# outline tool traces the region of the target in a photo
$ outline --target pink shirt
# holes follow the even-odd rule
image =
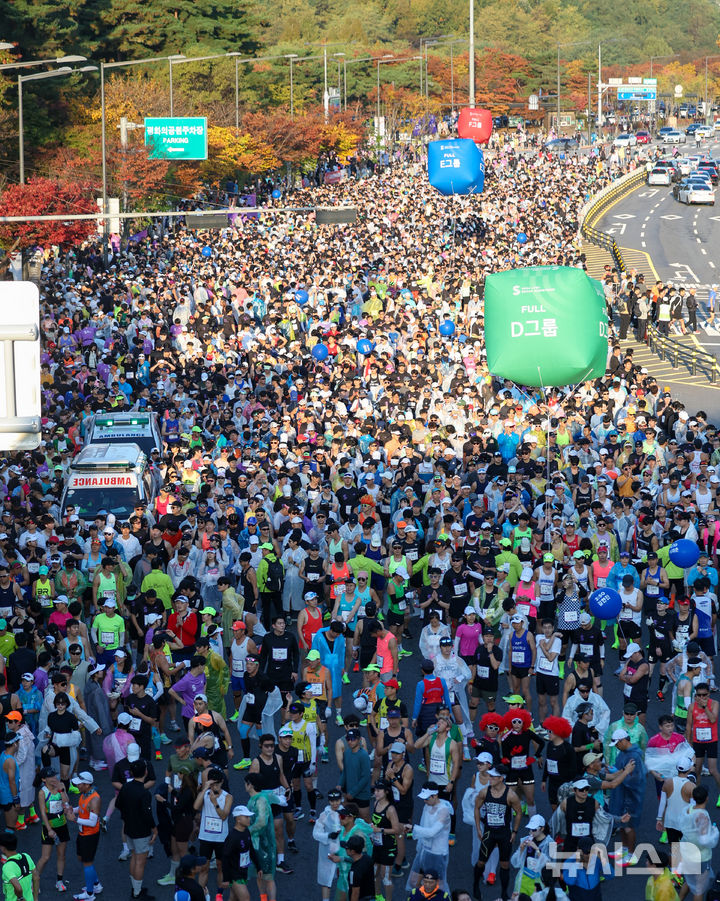
[[[476,622],[473,624],[462,624],[457,628],[456,635],[459,640],[459,652],[461,656],[473,656],[477,648],[482,632],[482,623]]]
[[[678,745],[685,741],[685,735],[675,731],[668,740],[664,738],[660,732],[650,738],[648,743],[648,747],[657,748],[668,748],[671,752],[676,749]]]

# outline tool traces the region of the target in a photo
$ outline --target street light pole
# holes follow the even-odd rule
[[[323,45],[324,75],[324,90],[323,95],[324,117],[326,124],[328,120],[329,108],[328,82],[327,77],[327,45]]]
[[[5,71],[13,69],[34,67],[41,65],[58,64],[65,65],[70,63],[83,62],[87,61],[86,56],[74,55],[41,60],[33,60],[13,63],[1,64],[0,71]],[[15,45],[10,45],[7,47],[0,45],[4,50]]]
[[[172,59],[168,56],[169,72],[169,101],[170,111],[169,109],[170,118],[173,118],[174,114],[173,89],[173,63]]]
[[[474,0],[469,0],[469,90],[468,94],[469,100],[469,105],[471,108],[475,106],[475,61],[474,8]]]
[[[239,61],[238,56],[235,56],[234,62],[235,86],[235,122],[236,138],[239,133]]]

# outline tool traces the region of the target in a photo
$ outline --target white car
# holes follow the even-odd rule
[[[706,125],[700,125],[695,132],[695,137],[701,136],[703,138],[708,138],[713,136],[714,132],[713,127]]]
[[[679,170],[682,175],[687,175],[691,172],[694,167],[691,158],[687,157],[681,157],[676,160]]]
[[[711,185],[698,182],[693,182],[680,188],[678,195],[678,200],[683,203],[690,204],[706,204],[715,205],[715,192]]]
[[[613,143],[614,147],[633,147],[637,145],[637,136],[633,133],[620,133],[615,139]]]
[[[665,133],[663,137],[663,144],[675,144],[686,143],[687,138],[685,134],[677,130],[672,130]]]
[[[648,173],[647,184],[650,185],[660,185],[669,186],[672,182],[672,170],[666,167],[655,167]]]

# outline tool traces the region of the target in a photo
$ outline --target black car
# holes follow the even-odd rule
[[[505,128],[509,127],[509,117],[506,115],[501,115],[493,117],[493,127],[497,129],[500,128]]]
[[[544,149],[555,152],[565,152],[578,149],[580,145],[576,139],[568,137],[563,138],[557,138],[547,141],[544,145]]]

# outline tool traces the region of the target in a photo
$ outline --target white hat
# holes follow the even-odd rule
[[[111,608],[116,607],[117,607],[117,605],[116,601],[112,598],[105,598],[102,602],[102,606],[111,607]]]
[[[476,761],[480,763],[493,763],[493,758],[492,754],[486,751],[484,751],[479,753],[476,757]]]
[[[628,732],[624,729],[617,729],[613,732],[611,740],[610,745],[615,746],[621,741],[630,737]]]
[[[437,788],[424,787],[418,794],[418,799],[425,800],[439,793]]]
[[[643,650],[640,645],[632,641],[627,647],[626,651],[624,655],[624,659],[628,659],[634,654]]]
[[[403,567],[399,567],[395,570],[394,575],[398,575],[404,579],[408,579],[409,577],[408,571]]]
[[[574,789],[578,789],[589,788],[590,784],[587,779],[582,778],[573,782],[572,785]]]
[[[516,613],[511,617],[510,622],[513,623],[524,622],[524,618],[522,614]]]
[[[580,613],[579,620],[580,624],[586,624],[592,621],[591,615],[584,611]]]
[[[694,768],[695,762],[694,758],[688,754],[686,754],[679,759],[676,764],[678,771],[686,772]]]
[[[105,664],[100,664],[96,663],[88,672],[88,676],[92,676],[103,671],[107,668]]]
[[[497,777],[501,777],[503,774],[500,772],[494,767],[486,772],[488,776]]]
[[[140,748],[138,744],[133,742],[128,745],[126,751],[126,755],[129,761],[132,762],[138,760],[140,757]]]
[[[527,823],[525,829],[533,831],[545,827],[546,823],[545,819],[542,815],[534,814]]]
[[[243,805],[239,805],[233,808],[232,813],[233,817],[242,816],[248,816],[252,817],[254,814],[247,806]]]
[[[76,785],[83,784],[93,784],[94,778],[92,774],[87,771],[83,771],[76,776],[71,779],[72,783]]]
[[[132,721],[132,717],[128,712],[122,711],[118,716],[118,722],[123,725],[127,725]]]
[[[531,567],[523,567],[521,574],[521,581],[530,581],[533,576],[533,571]]]
[[[477,612],[473,606],[467,606],[464,610],[464,614],[467,615],[472,614],[476,614]]]

